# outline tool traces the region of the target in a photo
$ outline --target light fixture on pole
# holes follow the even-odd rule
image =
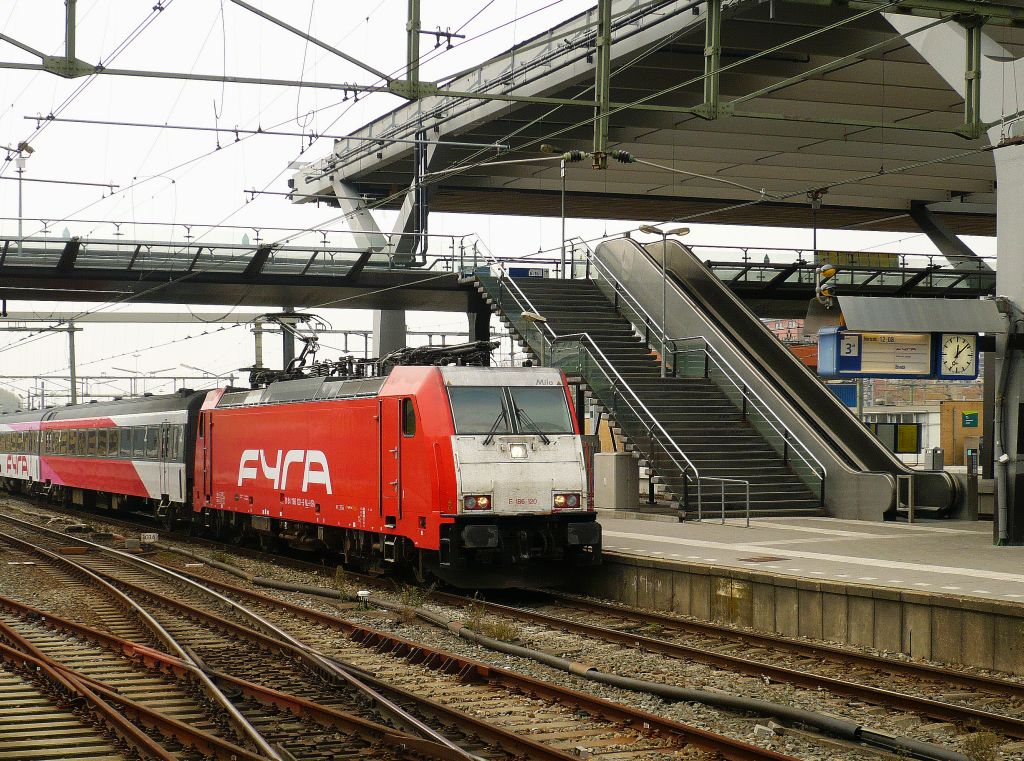
[[[22,252],[23,222],[23,196],[22,192],[23,184],[23,176],[27,158],[35,151],[27,142],[23,141],[18,144],[17,149],[6,148],[9,152],[16,153],[14,160],[18,177],[18,248],[19,256]]]
[[[667,343],[667,239],[669,235],[682,236],[689,234],[690,229],[684,227],[667,230],[663,230],[653,225],[641,225],[638,230],[645,233],[661,235],[662,239],[661,264],[662,286],[661,344],[660,375],[663,379],[666,375]]]
[[[545,143],[540,146],[540,152],[547,154],[559,154],[560,162],[561,194],[561,229],[560,264],[559,277],[565,278],[566,258],[565,244],[566,240],[566,162],[580,162],[589,154],[581,150],[573,150],[563,151],[550,144]]]
[[[539,337],[539,361],[541,366],[544,366],[544,343],[543,326],[548,320],[541,315],[530,311],[523,311],[521,314],[522,319],[529,323],[536,325]]]

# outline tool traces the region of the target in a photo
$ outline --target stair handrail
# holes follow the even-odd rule
[[[599,358],[614,375],[620,386],[630,394],[635,401],[637,406],[645,413],[650,422],[643,422],[650,432],[653,424],[670,443],[685,463],[693,472],[698,482],[701,478],[699,470],[674,439],[664,428],[654,415],[638,396],[635,391],[622,376],[588,333],[583,332],[555,336],[551,342],[552,350],[556,342],[575,340],[583,348],[584,341],[589,344],[587,351]],[[615,382],[604,367],[598,364],[607,379],[615,386]],[[635,411],[635,407],[627,401],[630,407]],[[640,415],[636,416],[642,419]]]
[[[642,315],[648,325],[652,326],[663,350],[662,354],[666,354],[667,344],[697,338],[704,341],[706,350],[708,349],[728,367],[732,375],[729,379],[736,387],[735,378],[739,377],[738,373],[719,352],[710,345],[704,337],[688,337],[673,339],[666,335],[664,326],[660,325],[632,295],[618,277],[599,259],[591,253],[590,257],[596,269],[615,287],[616,294],[625,299],[633,310]],[[823,501],[824,484],[827,473],[825,466],[813,454],[794,432],[790,430],[764,400],[753,392],[761,406],[758,410],[773,429],[787,441],[791,440],[800,446],[796,450],[807,467],[814,471],[819,480],[819,493]],[[801,449],[817,464],[817,471],[800,451]],[[782,432],[769,420],[769,414],[777,420],[782,428]],[[667,357],[661,356],[661,362],[667,362]]]
[[[647,428],[652,441],[657,441],[679,468],[679,463],[664,443],[652,435],[652,423],[670,443],[689,468],[693,471],[697,492],[697,521],[703,520],[703,483],[710,481],[719,482],[722,487],[722,518],[723,524],[725,519],[724,489],[726,484],[739,484],[744,487],[745,497],[745,510],[746,526],[750,526],[750,483],[748,479],[701,475],[697,467],[671,435],[665,429],[657,418],[642,401],[631,386],[622,376],[589,334],[584,332],[556,336],[551,343],[552,351],[555,343],[561,341],[576,340],[581,349],[585,349],[582,342],[586,341],[591,346],[587,349],[593,357],[595,353],[611,371],[624,389],[628,391],[638,405],[646,414],[650,422],[644,421],[637,415]],[[607,370],[598,363],[598,366],[607,379],[615,385]],[[680,467],[685,480],[686,468]],[[635,407],[627,401],[635,413]]]
[[[825,466],[779,417],[756,391],[744,384],[737,384],[738,373],[725,357],[701,335],[666,339],[673,347],[673,372],[676,366],[675,355],[693,350],[677,348],[679,342],[699,341],[704,344],[703,353],[722,370],[725,377],[745,400],[756,402],[755,406],[775,432],[786,440],[799,446],[795,451],[809,468],[815,470],[808,458],[817,466],[817,473],[822,480],[827,476],[827,470]],[[773,422],[772,417],[778,424]]]

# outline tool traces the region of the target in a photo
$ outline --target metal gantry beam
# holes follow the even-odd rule
[[[721,8],[722,0],[707,0],[704,59],[704,100],[701,107],[702,111],[700,115],[708,119],[715,119],[719,115],[720,81],[719,71],[721,64]]]
[[[387,82],[393,81],[390,76],[309,34],[241,0],[230,0],[235,4],[288,31],[330,52],[346,61]]]
[[[984,24],[981,18],[976,17],[962,23],[966,30],[965,65],[964,130],[965,137],[976,138],[984,133],[985,128],[981,120],[981,74],[982,28]]]
[[[593,169],[607,169],[608,130],[609,126],[612,30],[611,25],[611,0],[598,0],[598,28],[595,40],[595,94],[593,156]]]

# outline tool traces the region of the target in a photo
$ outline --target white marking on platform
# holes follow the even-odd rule
[[[797,568],[788,568],[787,570],[791,572],[799,572],[803,569]]]
[[[842,555],[796,551],[779,548],[773,552],[784,557],[807,560],[818,560],[855,565],[930,573],[953,574],[993,580],[1024,583],[1024,575],[976,568],[945,566]],[[744,543],[717,542],[677,537],[666,537],[605,530],[604,538],[619,538],[697,547],[712,548],[742,552],[763,551],[763,548]]]
[[[889,579],[887,583],[896,584],[904,583],[902,579]]]
[[[914,585],[916,586],[927,587],[932,585],[930,583],[922,582],[915,582]]]
[[[848,531],[844,530],[785,524],[761,520],[757,520],[755,525],[759,528],[774,528],[789,531],[794,531],[837,536],[865,538],[877,537],[877,533],[862,531]]]
[[[819,571],[812,571],[811,573],[814,575],[826,575],[825,572]]]
[[[900,530],[956,534],[987,534],[991,532],[991,527],[978,530],[962,528],[948,528],[915,524],[910,524],[886,522],[881,522],[875,525],[883,525],[887,527],[899,526]],[[861,520],[832,518],[815,516],[796,516],[792,517],[776,517],[772,519],[773,522],[792,521],[825,521],[831,524],[843,524],[854,525],[863,527],[865,522]],[[757,525],[762,525],[756,518]]]
[[[869,581],[879,580],[876,578],[878,577],[863,576],[865,577],[858,577],[858,580]]]
[[[838,578],[849,578],[849,575],[847,574],[836,574],[834,575]]]
[[[766,540],[745,543],[751,546],[760,546],[769,547],[779,545],[804,544],[819,544],[829,542],[847,542],[864,537],[838,537],[834,538],[804,537],[805,538]],[[870,535],[872,540],[879,539],[906,539],[906,535],[880,535]]]
[[[958,586],[943,586],[940,588],[947,590],[953,591],[962,589]]]
[[[990,594],[992,593],[988,590],[982,590],[978,589],[980,590],[972,590],[972,594]]]

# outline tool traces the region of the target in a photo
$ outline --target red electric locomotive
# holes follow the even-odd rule
[[[222,537],[258,538],[266,547],[279,543],[337,553],[347,565],[373,571],[403,567],[422,579],[432,575],[462,587],[494,587],[547,584],[568,580],[567,570],[599,563],[601,533],[590,505],[584,455],[564,376],[552,368],[419,367],[398,365],[385,377],[346,379],[318,377],[278,381],[256,390],[193,392],[0,416],[0,460],[15,463],[0,472],[8,488],[30,488],[82,506],[151,508],[168,523],[189,522]]]

